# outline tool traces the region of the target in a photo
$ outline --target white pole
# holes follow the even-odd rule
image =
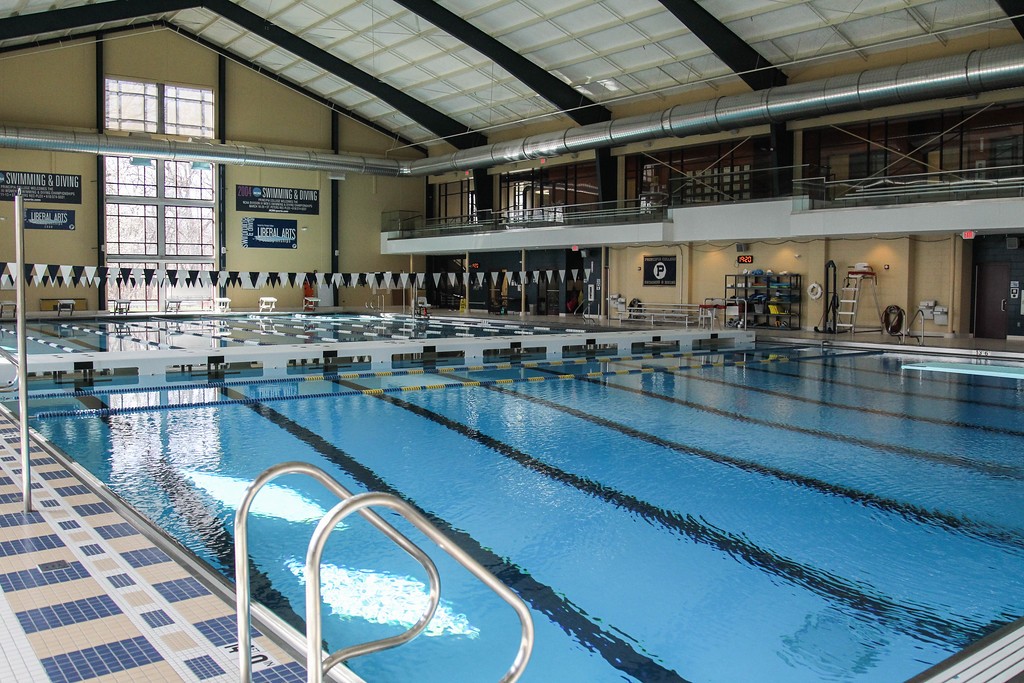
[[[25,306],[26,298],[23,210],[23,198],[20,188],[15,197],[14,207],[15,213],[16,301],[16,324],[19,422],[20,420],[20,440],[22,460],[22,484],[25,513],[32,512],[30,472],[30,451],[28,426],[26,316]]]

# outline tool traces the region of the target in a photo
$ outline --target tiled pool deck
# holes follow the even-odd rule
[[[34,443],[31,449],[33,511],[25,514],[21,491],[21,462],[18,426],[0,414],[0,676],[0,681],[70,683],[76,681],[226,682],[239,680],[238,660],[232,646],[237,641],[234,604],[209,589],[92,491],[69,469]],[[305,682],[306,669],[268,638],[254,631],[253,681]]]

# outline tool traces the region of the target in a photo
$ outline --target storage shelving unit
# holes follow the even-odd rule
[[[800,329],[800,311],[802,288],[800,274],[748,274],[726,274],[725,279],[725,291],[727,324],[742,327],[768,327],[782,329]]]

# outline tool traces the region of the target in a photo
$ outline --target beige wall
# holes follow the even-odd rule
[[[333,270],[331,219],[334,200],[328,173],[274,168],[229,166],[226,172],[226,262],[228,270],[289,271]],[[216,96],[228,116],[224,136],[230,142],[330,153],[332,117],[339,116],[341,152],[415,159],[423,155],[415,149],[400,148],[393,139],[354,120],[336,114],[318,102],[228,59],[225,74],[226,91]],[[96,131],[96,43],[86,40],[65,46],[8,54],[0,63],[0,124],[54,129],[72,128]],[[348,272],[411,269],[408,257],[381,257],[379,246],[380,213],[397,209],[424,212],[424,179],[387,179],[350,174],[340,185],[341,216],[340,243],[341,270]],[[83,203],[79,205],[39,205],[46,208],[73,209],[76,213],[76,231],[27,231],[26,258],[28,262],[97,265],[97,204],[101,192],[96,175],[95,155],[0,150],[0,169],[81,174]],[[212,88],[218,85],[218,54],[171,31],[156,29],[112,36],[102,44],[105,75],[122,78]],[[234,194],[238,184],[314,189],[320,192],[320,215],[276,215],[272,217],[296,220],[299,229],[297,250],[241,248],[241,220],[246,214],[235,210]],[[62,288],[33,288],[29,293],[29,309],[36,309],[39,298],[85,297],[90,308],[98,306],[98,290],[84,287],[73,291]],[[301,306],[301,287],[279,287],[261,293],[279,297],[279,306],[295,308]],[[253,308],[261,292],[236,288],[227,290],[235,308]],[[14,261],[13,238],[9,230],[0,232],[0,260]],[[13,203],[0,203],[0,217],[13,224]]]
[[[825,263],[831,259],[836,263],[839,288],[849,268],[859,263],[868,263],[876,274],[878,308],[883,311],[890,304],[899,305],[912,317],[921,300],[934,300],[950,309],[950,323],[941,327],[926,320],[925,331],[929,334],[965,333],[967,320],[962,320],[971,284],[963,279],[969,274],[970,255],[964,253],[963,241],[955,236],[945,237],[902,237],[890,239],[823,239],[777,242],[751,242],[743,253],[754,255],[754,265],[742,266],[736,264],[736,243],[702,243],[656,247],[634,247],[609,250],[609,293],[618,294],[628,301],[636,297],[647,303],[701,303],[706,298],[726,297],[725,275],[756,268],[802,275],[801,326],[808,329],[821,325],[825,299],[813,300],[806,295],[807,286],[814,281],[824,286]],[[676,255],[679,283],[676,288],[643,286],[642,269],[643,257],[650,255]],[[879,327],[875,312],[875,292],[865,284],[859,304],[858,327]],[[915,322],[913,331],[920,330],[920,322]]]

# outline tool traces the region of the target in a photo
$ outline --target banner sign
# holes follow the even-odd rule
[[[24,228],[29,229],[60,230],[75,230],[75,210],[36,209],[24,209]]]
[[[82,204],[81,175],[12,171],[0,171],[0,200],[11,201],[15,198],[17,189],[21,188],[23,200],[56,203]]]
[[[244,217],[242,221],[242,248],[297,248],[297,220]]]
[[[301,214],[315,215],[319,214],[319,190],[315,189],[285,188],[261,186],[236,185],[236,211]]]
[[[676,256],[644,256],[643,275],[643,286],[676,286]]]

